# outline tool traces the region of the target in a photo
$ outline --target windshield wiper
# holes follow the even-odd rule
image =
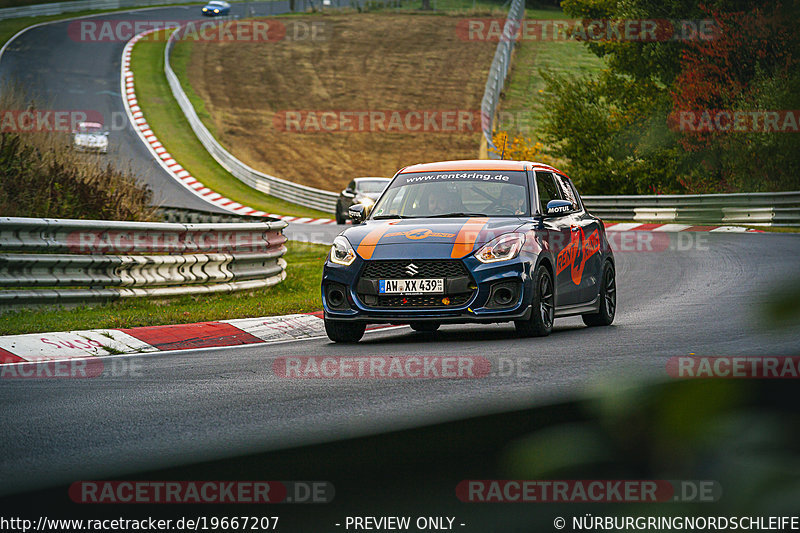
[[[373,216],[372,218],[373,220],[388,219],[403,219],[416,218],[418,217],[400,215],[394,214],[388,214],[386,215],[381,215]]]
[[[435,218],[458,217],[488,217],[488,215],[481,213],[452,212],[454,213],[439,214],[435,215],[431,215],[425,218]]]

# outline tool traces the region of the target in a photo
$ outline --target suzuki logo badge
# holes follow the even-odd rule
[[[407,273],[411,276],[414,276],[418,274],[418,268],[415,264],[411,263],[405,269]]]

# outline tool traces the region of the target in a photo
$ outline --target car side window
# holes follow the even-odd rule
[[[347,189],[354,191],[356,190],[356,181],[354,180],[348,184]]]
[[[545,213],[547,204],[550,201],[556,199],[563,199],[559,190],[554,180],[552,172],[542,172],[536,171],[536,179],[539,196],[540,206],[541,213]]]
[[[572,204],[572,209],[576,211],[580,210],[580,204],[578,200],[576,192],[570,180],[564,176],[555,173],[555,179],[563,196],[561,197]]]

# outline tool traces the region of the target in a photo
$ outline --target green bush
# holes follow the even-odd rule
[[[42,131],[18,131],[4,122],[4,129],[0,131],[0,216],[120,220],[151,220],[158,217],[151,206],[152,192],[146,186],[138,183],[134,177],[118,170],[103,156],[76,153],[72,147],[70,133],[50,130]],[[0,90],[0,113],[4,117],[22,110],[44,109],[25,100],[23,90],[13,85],[7,85]]]
[[[645,0],[619,2],[604,0],[564,0],[564,12],[575,18],[632,19],[714,19],[718,29],[714,38],[682,41],[670,39],[656,42],[602,41],[586,42],[587,49],[606,59],[609,69],[596,76],[573,77],[542,71],[546,84],[544,131],[549,154],[567,162],[564,166],[587,194],[699,193],[792,190],[800,189],[800,134],[789,132],[745,131],[693,131],[676,127],[675,116],[687,110],[697,113],[723,111],[773,111],[800,109],[800,38],[791,23],[800,7],[757,0],[739,0],[733,3],[672,0],[656,3]]]
[[[682,190],[678,181],[683,163],[682,151],[676,145],[676,134],[668,129],[664,117],[668,113],[671,101],[667,92],[657,84],[633,80],[627,77],[606,73],[596,77],[588,76],[574,77],[541,71],[547,86],[543,133],[551,155],[568,162],[565,169],[574,179],[584,194],[616,194],[673,193]]]
[[[25,134],[4,132],[0,134],[0,214],[7,216],[124,220],[148,220],[154,217],[154,210],[149,206],[152,196],[151,191],[115,169],[108,163],[104,164],[87,159],[82,161],[76,154],[72,154],[68,137],[49,136],[45,139],[37,139],[38,132]]]

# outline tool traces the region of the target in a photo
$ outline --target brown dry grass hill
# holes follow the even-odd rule
[[[459,132],[448,123],[449,133],[418,131],[412,133],[317,131],[308,134],[309,116],[304,114],[299,123],[304,132],[287,132],[275,127],[275,115],[288,111],[399,111],[444,110],[478,111],[496,43],[462,41],[455,30],[460,17],[401,14],[361,14],[290,18],[283,21],[323,22],[328,39],[316,42],[290,41],[255,43],[194,42],[186,76],[197,95],[203,100],[218,140],[240,160],[259,170],[300,183],[329,190],[341,190],[352,177],[370,175],[390,177],[400,167],[419,162],[477,157],[480,138],[479,119],[472,124],[473,132],[463,123]],[[422,123],[415,115],[402,117],[415,129]],[[298,122],[287,124],[296,131]]]

